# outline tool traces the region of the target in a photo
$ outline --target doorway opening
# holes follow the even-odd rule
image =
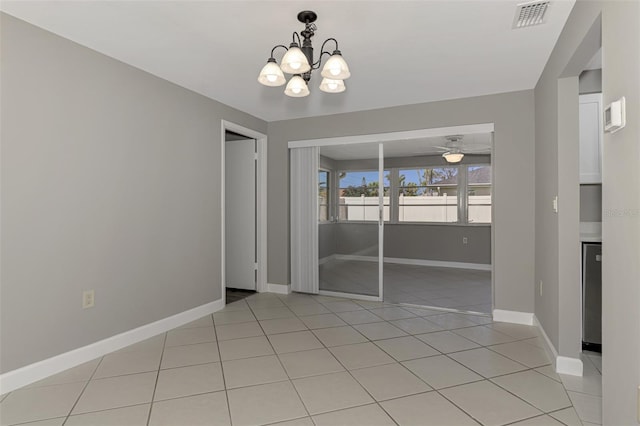
[[[266,292],[266,136],[254,131],[235,124],[223,121],[221,150],[222,158],[222,189],[221,201],[222,229],[222,293],[226,303],[231,303],[257,292]]]
[[[604,260],[602,256],[602,172],[603,122],[602,73],[602,49],[600,48],[578,77],[579,97],[579,205],[581,265],[582,310],[581,357],[583,364],[583,376],[590,376],[591,380],[599,382],[601,392],[602,359],[602,264]]]
[[[492,172],[491,162],[493,126],[486,129],[456,129],[464,142],[454,148],[463,149],[464,157],[460,163],[449,163],[442,156],[443,152],[453,150],[445,136],[454,130],[450,128],[439,133],[402,138],[397,135],[371,135],[379,140],[369,143],[359,143],[358,139],[316,145],[317,164],[308,163],[318,169],[313,187],[317,188],[316,221],[318,293],[337,296],[433,307],[437,309],[490,314],[492,309]],[[292,198],[292,217],[295,217],[296,202]]]

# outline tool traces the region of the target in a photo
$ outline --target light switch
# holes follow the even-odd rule
[[[558,196],[555,196],[552,202],[553,210],[556,213],[558,213]]]

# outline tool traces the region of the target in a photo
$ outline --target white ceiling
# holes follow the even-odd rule
[[[374,1],[152,1],[14,1],[2,0],[0,8],[7,13],[192,90],[268,121],[330,114],[528,89],[534,88],[573,5],[575,0],[554,0],[548,9],[545,24],[517,30],[511,28],[518,0]],[[302,31],[303,25],[296,20],[298,11],[312,9],[319,15],[314,45],[317,54],[323,39],[336,37],[353,76],[346,81],[347,91],[341,94],[326,94],[317,89],[321,79],[315,74],[311,82],[311,95],[305,98],[290,98],[283,94],[283,88],[264,87],[255,80],[274,45],[290,43],[292,31]]]
[[[433,155],[439,155],[447,150],[439,148],[437,146],[448,146],[448,141],[443,137],[431,137],[429,138],[421,138],[384,142],[384,154],[385,158]],[[347,160],[378,159],[378,143],[367,143],[365,144],[353,144],[321,146],[320,151],[321,155],[336,160]],[[460,146],[464,152],[468,150],[476,154],[491,155],[491,133],[464,134]]]

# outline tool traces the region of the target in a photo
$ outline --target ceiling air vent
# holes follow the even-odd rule
[[[516,11],[512,28],[515,29],[527,27],[544,23],[544,17],[550,1],[536,1],[534,2],[530,2],[517,5]]]

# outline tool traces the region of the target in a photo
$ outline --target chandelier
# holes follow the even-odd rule
[[[322,60],[325,55],[329,56],[324,65],[321,72],[323,79],[319,86],[320,90],[329,93],[340,93],[346,89],[344,80],[350,77],[350,71],[338,48],[338,41],[332,37],[323,42],[318,59],[314,63],[313,50],[311,39],[314,35],[317,28],[314,23],[318,17],[314,11],[302,11],[297,16],[298,20],[305,24],[305,29],[299,33],[293,32],[292,41],[288,48],[284,45],[278,45],[273,48],[267,63],[262,69],[257,80],[264,85],[273,87],[282,86],[287,82],[284,73],[293,74],[284,91],[286,95],[293,97],[304,97],[309,95],[308,83],[311,79],[312,71],[320,68]],[[274,57],[274,51],[279,48],[284,48],[286,52],[283,57],[279,66]],[[325,46],[329,41],[335,43],[335,48],[332,53],[324,50]]]

